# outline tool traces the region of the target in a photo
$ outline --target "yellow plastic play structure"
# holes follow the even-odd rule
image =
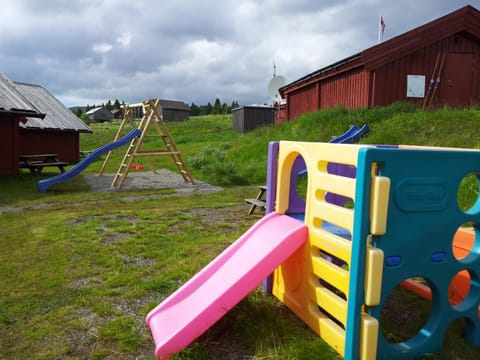
[[[309,177],[304,222],[309,227],[309,238],[306,247],[298,251],[275,271],[273,293],[303,320],[340,354],[344,356],[348,307],[346,298],[351,298],[349,291],[351,281],[357,281],[348,270],[351,266],[352,258],[352,241],[346,239],[324,229],[324,221],[354,233],[354,210],[332,204],[325,201],[325,194],[333,192],[355,200],[356,179],[332,175],[327,172],[327,166],[331,161],[357,167],[358,151],[363,147],[355,145],[335,145],[335,153],[330,150],[331,144],[288,142],[281,142],[278,158],[278,174],[290,174],[290,169],[298,155],[302,156],[307,166]],[[365,305],[379,305],[382,270],[383,252],[368,245],[365,239],[365,281]],[[380,235],[385,232],[386,222],[385,211],[388,204],[389,179],[380,176],[372,175],[371,234]],[[375,354],[376,344],[379,324],[377,320],[358,309],[360,314],[362,359],[375,358],[366,354]],[[291,183],[290,176],[279,176],[276,204],[288,204]],[[342,261],[342,267],[328,260],[326,256],[332,256]],[[277,213],[285,213],[288,208],[276,208]]]

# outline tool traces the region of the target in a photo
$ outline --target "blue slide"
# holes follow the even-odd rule
[[[369,128],[367,124],[365,124],[360,128],[359,128],[354,125],[346,132],[342,135],[328,142],[333,143],[344,143],[351,144],[357,142],[360,138],[362,136],[369,132]]]
[[[344,143],[344,142],[349,140],[359,129],[356,125],[352,125],[345,133],[341,135],[330,140],[329,143]]]
[[[38,181],[37,186],[37,190],[42,193],[46,192],[49,187],[69,179],[77,175],[87,168],[90,164],[103,154],[109,151],[124,145],[130,142],[134,138],[140,136],[142,132],[138,129],[132,129],[128,134],[121,138],[116,141],[104,145],[93,151],[86,156],[79,162],[73,167],[67,171],[56,176],[46,179]]]
[[[353,125],[343,134],[329,141],[331,143],[353,143],[359,140],[360,137],[369,132],[369,128],[367,124],[365,124],[360,128],[359,128],[355,125]]]

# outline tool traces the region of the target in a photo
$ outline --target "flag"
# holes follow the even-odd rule
[[[379,26],[378,37],[378,42],[379,44],[382,40],[383,42],[383,36],[385,29],[385,23],[382,16],[380,16]]]

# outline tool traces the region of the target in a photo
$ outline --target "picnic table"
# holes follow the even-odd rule
[[[248,198],[244,200],[249,204],[251,204],[248,214],[251,215],[254,213],[257,207],[263,209],[267,208],[266,207],[266,199],[265,199],[267,188],[265,185],[261,185],[263,186],[259,186],[259,192],[256,197],[257,198]]]
[[[44,167],[58,167],[62,173],[65,172],[65,166],[68,165],[68,162],[59,161],[58,154],[52,154],[42,154],[24,155],[20,155],[20,168],[27,168],[33,173],[41,173]]]

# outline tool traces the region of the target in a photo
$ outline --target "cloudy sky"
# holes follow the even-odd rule
[[[117,99],[132,103],[151,98],[162,98],[204,104],[217,98],[229,104],[235,99],[242,105],[269,102],[267,86],[273,75],[273,63],[276,63],[276,74],[284,76],[290,81],[377,44],[380,13],[386,25],[384,41],[469,4],[480,10],[480,0],[396,0],[173,0],[3,0],[0,12],[0,71],[12,80],[43,85],[67,106],[99,104],[109,99]]]

